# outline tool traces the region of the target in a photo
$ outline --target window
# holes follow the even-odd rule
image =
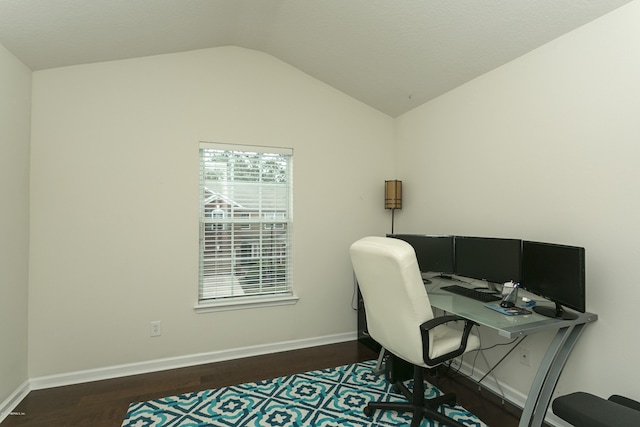
[[[228,305],[259,304],[268,301],[294,300],[291,282],[291,241],[292,221],[291,201],[292,185],[291,178],[292,149],[238,146],[210,143],[200,143],[200,246],[199,305]]]

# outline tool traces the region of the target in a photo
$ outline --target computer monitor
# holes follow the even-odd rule
[[[564,310],[562,306],[581,312],[585,312],[586,301],[585,249],[581,247],[571,246],[540,242],[524,241],[523,246],[522,275],[521,286],[528,291],[548,299],[555,304],[555,307],[543,306],[537,306],[533,309],[538,313],[550,317],[568,319],[575,319],[577,315]]]
[[[414,248],[419,266],[421,272],[454,273],[454,236],[414,234],[391,234],[387,237],[397,238],[406,241]]]
[[[521,274],[521,240],[517,239],[478,237],[455,236],[455,273],[460,276],[487,281],[490,289],[495,290],[494,283],[504,283],[510,281],[519,282]]]

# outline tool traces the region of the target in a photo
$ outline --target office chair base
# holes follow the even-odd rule
[[[454,405],[456,401],[456,396],[452,393],[445,394],[431,399],[424,399],[424,381],[421,367],[414,366],[414,388],[413,392],[409,391],[407,387],[401,382],[394,384],[393,388],[394,392],[400,391],[407,398],[407,402],[370,402],[364,409],[365,416],[372,416],[377,409],[384,410],[392,410],[398,412],[411,412],[413,415],[411,427],[419,427],[423,418],[429,419],[437,421],[446,426],[453,427],[465,427],[464,425],[437,411],[437,408],[443,404]]]

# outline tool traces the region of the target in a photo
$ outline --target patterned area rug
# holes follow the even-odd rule
[[[363,409],[370,400],[402,401],[404,396],[391,392],[391,386],[382,375],[373,375],[374,361],[366,362],[223,388],[173,396],[156,400],[131,404],[121,427],[202,427],[206,426],[237,427],[243,426],[260,427],[299,427],[308,426],[331,427],[406,426],[410,424],[410,415],[399,414],[394,411],[376,411],[372,417],[365,417]],[[444,405],[438,410],[468,426],[488,427],[477,418],[460,406],[450,407]],[[442,393],[436,388],[425,382],[425,397],[433,397]],[[440,423],[424,419],[421,427],[441,427]]]

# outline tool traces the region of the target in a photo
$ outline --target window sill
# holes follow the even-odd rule
[[[196,313],[204,313],[224,311],[279,306],[296,304],[299,298],[294,295],[288,295],[284,296],[266,297],[245,298],[247,297],[225,300],[200,302],[195,305],[194,309]]]

